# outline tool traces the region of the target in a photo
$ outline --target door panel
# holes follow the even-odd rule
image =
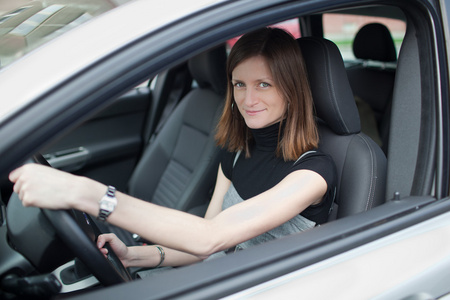
[[[142,134],[151,98],[151,93],[149,87],[140,87],[133,90],[116,100],[112,105],[41,152],[52,166],[78,175],[86,176],[107,184],[113,185],[120,190],[124,191],[129,178],[142,150],[143,143]]]

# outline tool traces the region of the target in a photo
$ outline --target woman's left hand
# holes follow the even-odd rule
[[[83,177],[76,176],[50,167],[36,164],[26,164],[11,172],[9,176],[10,181],[14,183],[14,190],[22,201],[24,206],[36,206],[41,208],[54,209],[69,209],[73,208],[81,210],[87,207],[86,205],[96,199],[95,203],[101,198],[107,188],[104,185]]]

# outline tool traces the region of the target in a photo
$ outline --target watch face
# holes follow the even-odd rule
[[[111,211],[114,209],[115,205],[110,201],[107,201],[103,202],[102,208],[106,210]]]
[[[109,185],[107,193],[102,197],[102,198],[99,202],[99,214],[97,218],[101,221],[106,221],[106,219],[114,210],[117,203],[117,199],[115,197],[115,188],[110,186]]]
[[[114,210],[116,203],[117,202],[112,199],[105,197],[105,199],[104,197],[100,203],[100,208],[110,212]]]

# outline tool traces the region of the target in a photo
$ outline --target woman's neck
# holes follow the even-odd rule
[[[251,129],[251,131],[255,145],[256,149],[262,151],[276,151],[278,144],[279,140],[281,140],[284,131],[284,127],[285,121],[281,126],[281,133],[280,130],[280,123],[276,123],[267,127],[258,129]]]

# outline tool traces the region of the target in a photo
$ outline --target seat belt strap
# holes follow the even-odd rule
[[[154,140],[160,131],[163,127],[167,120],[178,104],[187,93],[190,89],[192,83],[192,79],[188,71],[184,69],[184,71],[177,73],[174,82],[174,86],[171,91],[168,98],[167,102],[156,127],[148,142],[149,145]]]

